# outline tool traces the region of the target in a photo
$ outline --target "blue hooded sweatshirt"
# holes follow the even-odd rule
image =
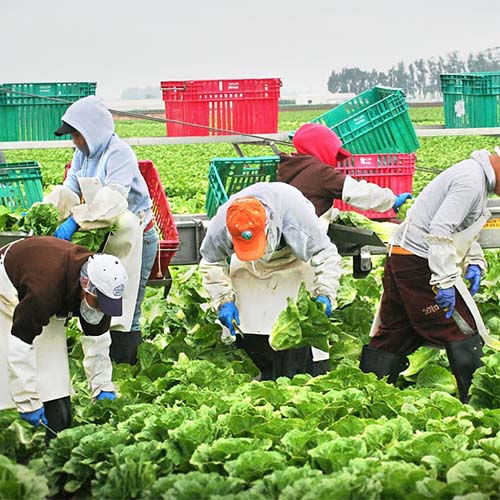
[[[81,191],[77,177],[97,177],[103,186],[112,184],[119,185],[128,202],[128,209],[137,216],[144,214],[144,223],[147,224],[152,219],[151,200],[146,183],[139,169],[137,159],[131,147],[117,136],[114,132],[114,122],[111,114],[101,100],[93,95],[79,100],[70,106],[61,119],[77,130],[85,139],[89,151],[85,153],[76,148],[72,161],[72,165],[63,185],[81,197]]]

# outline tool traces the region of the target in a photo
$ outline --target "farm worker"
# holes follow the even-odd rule
[[[280,376],[291,376],[312,371],[312,354],[310,346],[276,352],[269,346],[268,339],[274,323],[280,313],[287,305],[287,297],[296,298],[301,282],[305,282],[318,302],[324,306],[325,313],[330,317],[335,300],[341,273],[341,259],[334,244],[329,240],[316,215],[312,204],[295,188],[284,183],[275,182],[271,183],[258,183],[241,190],[220,207],[209,225],[200,250],[202,257],[200,265],[204,286],[210,295],[221,322],[234,337],[236,331],[234,321],[244,334],[236,336],[236,345],[246,351],[260,370],[262,380],[275,379]]]
[[[57,229],[53,236],[70,241],[78,227],[84,230],[107,227],[117,223],[117,230],[112,232],[104,249],[107,253],[118,256],[127,270],[129,277],[129,282],[124,298],[124,314],[112,321],[110,354],[113,361],[132,364],[136,362],[137,347],[142,340],[140,328],[141,305],[144,297],[146,285],[158,249],[158,235],[154,225],[151,200],[146,183],[139,170],[136,156],[131,147],[115,134],[113,117],[101,100],[93,95],[79,100],[70,106],[62,118],[62,125],[54,132],[58,136],[70,134],[76,147],[71,166],[62,186],[58,186],[44,201],[51,202],[60,209],[62,218],[67,218]]]
[[[127,282],[127,272],[117,257],[105,254],[95,254],[82,247],[51,237],[32,237],[3,246],[0,250],[0,409],[16,407],[22,419],[37,427],[42,422],[56,432],[70,426],[71,420],[70,394],[71,388],[67,353],[65,324],[67,318],[78,317],[83,333],[81,339],[84,355],[83,363],[93,399],[115,399],[115,389],[112,380],[112,365],[108,353],[111,340],[109,330],[111,316],[121,316],[124,290]],[[47,431],[47,440],[55,436]]]
[[[277,180],[291,185],[298,189],[314,206],[316,213],[322,220],[322,224],[327,227],[331,217],[334,200],[339,199],[361,210],[372,210],[384,212],[392,208],[397,211],[405,201],[412,198],[412,194],[406,192],[396,195],[390,190],[364,180],[358,181],[336,169],[338,163],[349,158],[352,154],[343,148],[341,139],[329,128],[321,124],[306,123],[299,128],[294,135],[293,140],[296,152],[291,154],[280,153],[280,161],[277,174]],[[315,368],[322,372],[327,370],[327,363],[317,353],[315,361]]]
[[[339,199],[361,210],[374,210],[380,212],[384,212],[392,208],[397,211],[406,200],[412,198],[411,193],[406,192],[396,195],[388,188],[383,188],[375,184],[356,180],[352,177],[344,174],[335,168],[339,162],[348,158],[352,155],[342,147],[342,141],[332,130],[321,124],[306,123],[297,130],[293,138],[293,143],[297,152],[290,154],[280,154],[280,162],[277,174],[277,181],[285,182],[299,189],[307,199],[313,203],[318,216],[322,216],[330,210],[335,199]]]
[[[486,265],[482,250],[477,241],[481,229],[490,216],[486,208],[489,193],[500,195],[500,147],[492,154],[485,150],[473,152],[470,158],[452,166],[433,179],[420,194],[409,211],[406,219],[393,236],[383,278],[384,290],[377,316],[372,327],[370,344],[363,347],[360,366],[363,371],[375,373],[379,377],[388,376],[388,382],[395,382],[408,363],[407,356],[424,344],[446,348],[451,369],[456,379],[461,402],[469,402],[468,393],[474,372],[481,364],[483,342],[495,348],[498,343],[489,336],[472,296],[478,291]],[[471,284],[468,290],[461,274]]]

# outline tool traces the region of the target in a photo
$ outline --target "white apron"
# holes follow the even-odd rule
[[[129,332],[132,324],[140,281],[143,238],[143,221],[127,209],[117,220],[117,229],[109,237],[102,252],[116,256],[120,259],[128,274],[128,279],[123,298],[123,315],[119,317],[113,317],[111,321],[111,331]],[[78,179],[83,198],[86,203],[91,203],[97,193],[102,186],[100,180],[95,177],[90,178],[80,177]]]
[[[253,334],[270,335],[273,326],[279,315],[287,306],[287,298],[291,297],[296,301],[301,282],[305,282],[308,291],[313,289],[314,272],[310,264],[297,259],[292,253],[289,246],[275,253],[269,262],[257,261],[253,263],[242,261],[233,254],[231,261],[230,276],[235,295],[235,302],[239,311],[240,327],[243,332]],[[319,361],[329,359],[329,353],[312,347],[313,361]]]
[[[33,343],[36,355],[38,390],[42,403],[71,395],[71,385],[67,352],[65,320],[61,320],[53,317],[50,322],[43,330],[42,334],[36,337]],[[8,336],[11,335],[12,321],[14,310],[18,303],[18,295],[7,274],[4,267],[4,254],[0,259],[0,409],[6,409],[15,407],[10,394],[8,370]]]
[[[482,215],[471,225],[462,231],[455,233],[452,237],[457,255],[457,264],[462,263],[467,254],[471,246],[478,238],[481,230],[491,215],[488,210],[484,210]],[[483,321],[478,308],[466,285],[462,279],[458,279],[455,284],[455,288],[462,297],[473,317],[479,334],[483,339],[486,345],[494,349],[500,350],[500,342],[489,335],[489,333]],[[380,325],[380,312],[381,302],[379,302],[374,320],[371,327],[370,338],[375,335]],[[407,218],[404,224],[409,223]]]

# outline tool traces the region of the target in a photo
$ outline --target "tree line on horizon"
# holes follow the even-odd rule
[[[333,93],[351,93],[358,94],[376,85],[380,85],[404,89],[407,97],[423,99],[441,97],[441,86],[440,75],[447,73],[482,72],[489,71],[500,71],[500,46],[462,56],[457,50],[442,56],[426,59],[420,58],[407,65],[403,62],[400,62],[385,72],[376,69],[364,70],[357,67],[349,67],[343,68],[339,71],[332,70],[331,74],[328,80],[328,90]]]

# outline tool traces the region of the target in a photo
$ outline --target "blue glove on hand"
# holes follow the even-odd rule
[[[234,319],[239,326],[240,324],[239,313],[237,308],[234,302],[227,302],[219,308],[218,318],[221,323],[228,328],[232,336],[235,336],[236,334],[233,323]]]
[[[110,400],[114,400],[116,399],[116,395],[114,392],[106,391],[101,391],[97,397],[96,400],[103,400],[105,399]]]
[[[60,239],[71,241],[73,234],[77,231],[79,227],[72,216],[69,216],[56,230],[53,236]]]
[[[45,425],[49,425],[47,419],[45,415],[44,406],[36,410],[29,412],[20,412],[20,417],[32,425],[36,428],[40,427],[39,426],[41,420]]]
[[[473,297],[478,291],[480,286],[481,276],[481,268],[477,265],[472,264],[468,266],[465,276],[465,279],[469,281],[470,285],[470,292]]]
[[[398,195],[397,194],[393,207],[393,209],[396,213],[401,206],[401,205],[409,199],[412,199],[413,197],[411,193],[406,192]]]
[[[319,295],[316,299],[316,302],[325,306],[324,310],[327,317],[330,317],[332,313],[332,305],[330,300],[327,296],[323,295]]]
[[[438,306],[442,309],[447,310],[445,315],[448,319],[451,317],[454,310],[456,301],[455,296],[455,287],[449,287],[451,288],[439,289],[437,294],[435,300]]]

